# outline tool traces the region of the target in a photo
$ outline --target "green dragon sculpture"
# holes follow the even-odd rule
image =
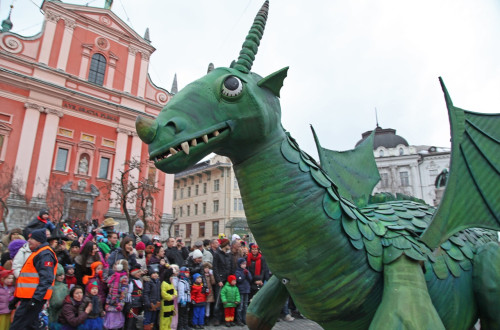
[[[149,147],[150,158],[158,169],[168,173],[176,173],[188,168],[212,152],[227,156],[232,160],[240,189],[249,226],[265,256],[274,275],[252,300],[248,310],[247,323],[251,329],[272,329],[289,294],[303,314],[328,329],[470,329],[480,317],[483,329],[500,329],[500,251],[495,230],[499,229],[500,191],[499,159],[500,151],[500,116],[473,113],[454,107],[443,84],[452,130],[452,165],[445,195],[437,212],[430,206],[409,200],[370,204],[359,209],[337,186],[315,160],[300,149],[297,143],[282,127],[279,93],[289,68],[284,68],[264,78],[250,71],[264,30],[268,12],[267,0],[257,15],[236,61],[229,66],[214,69],[176,94],[155,119],[138,116],[136,126],[139,136]]]

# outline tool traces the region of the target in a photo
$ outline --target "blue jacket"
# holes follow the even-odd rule
[[[240,293],[246,294],[251,292],[251,288],[252,276],[249,270],[245,276],[245,270],[247,269],[244,269],[239,266],[238,266],[235,272],[236,280],[237,280],[237,284],[236,284],[238,288]]]

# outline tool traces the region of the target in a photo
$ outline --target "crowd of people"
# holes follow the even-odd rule
[[[257,244],[249,244],[237,235],[227,238],[221,233],[218,239],[196,241],[192,247],[186,247],[182,237],[169,237],[164,246],[157,235],[151,239],[144,231],[144,224],[141,220],[135,221],[133,233],[120,233],[114,229],[118,224],[113,218],[107,218],[99,225],[94,226],[85,233],[74,230],[68,224],[55,225],[50,221],[49,210],[41,210],[38,216],[25,227],[11,230],[3,236],[0,275],[0,329],[142,329],[202,329],[207,324],[231,326],[246,324],[246,312],[249,302],[270,277],[271,273]],[[283,308],[286,321],[293,321],[287,303]]]

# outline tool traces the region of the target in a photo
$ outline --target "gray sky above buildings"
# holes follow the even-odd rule
[[[449,124],[444,100],[437,77],[442,76],[456,106],[475,112],[500,112],[500,2],[496,0],[426,0],[415,2],[403,0],[323,1],[271,0],[268,22],[252,71],[265,76],[285,66],[290,66],[289,73],[281,92],[282,119],[284,127],[297,139],[302,148],[316,157],[316,150],[308,124],[314,125],[323,147],[337,150],[352,149],[363,132],[375,128],[375,108],[377,108],[379,125],[384,128],[393,128],[412,145],[449,146]],[[151,58],[150,73],[154,83],[169,90],[176,72],[179,89],[205,74],[209,61],[217,66],[227,66],[237,57],[244,39],[263,0],[186,0],[180,1],[158,0],[115,0],[111,10],[142,36],[149,26],[152,45],[157,49]],[[42,0],[14,0],[13,31],[23,35],[35,35],[42,27],[43,16],[38,8]],[[103,8],[104,0],[71,0],[66,2]],[[0,4],[0,19],[7,17],[10,1],[2,0]]]

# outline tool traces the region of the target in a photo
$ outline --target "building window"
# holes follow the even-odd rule
[[[207,183],[204,183],[203,186],[203,193],[206,194],[207,192]]]
[[[190,216],[190,207],[188,204],[186,211],[186,216]]]
[[[106,58],[102,55],[97,53],[92,56],[92,58],[89,73],[88,81],[96,84],[102,86],[104,82],[104,78],[106,67]]]
[[[240,198],[234,198],[234,211],[241,211],[243,210],[243,206],[242,199]]]
[[[175,237],[179,237],[180,235],[179,225],[175,225],[174,228],[174,235]]]
[[[99,170],[98,178],[103,179],[108,179],[109,170],[110,162],[110,158],[105,157],[101,157],[100,159],[100,163]]]
[[[219,221],[213,221],[212,224],[212,236],[217,236],[219,232]]]
[[[175,219],[176,214],[176,210],[174,207],[172,210],[172,213],[173,211],[172,215]]]
[[[182,199],[184,195],[184,190],[182,187],[180,190],[180,198]]]
[[[221,171],[221,177],[224,177],[225,173],[225,169],[223,168]]]
[[[199,185],[195,185],[195,195],[198,196],[199,192]]]
[[[402,155],[404,155],[404,149],[403,148],[399,148],[399,153],[400,157]]]
[[[188,187],[187,190],[187,197],[191,197],[191,187]]]
[[[192,230],[191,226],[192,228],[191,224],[186,224],[186,238],[190,238],[192,234],[192,231],[191,228]]]
[[[186,187],[187,185],[187,179],[184,178],[183,181],[184,185],[182,186]]]
[[[379,157],[384,157],[384,150],[379,150]]]
[[[174,194],[173,199],[176,200],[177,198],[177,191],[178,190],[174,189]]]
[[[199,183],[202,183],[202,176],[203,175],[199,174]]]
[[[58,148],[55,170],[65,172],[67,167],[67,162],[69,151],[68,149],[62,148]]]
[[[213,203],[213,212],[215,213],[219,211],[219,200],[214,200]]]
[[[191,177],[191,185],[195,184],[194,183],[194,177]]]
[[[239,189],[238,182],[236,177],[234,177],[234,180],[233,189]]]
[[[385,188],[389,187],[389,180],[388,173],[380,173],[381,181],[381,188]]]
[[[199,237],[204,237],[205,235],[205,222],[200,222],[199,225]]]
[[[179,209],[179,217],[182,217],[183,215],[183,209],[182,205]]]
[[[409,186],[409,177],[408,172],[404,171],[403,170],[400,174],[401,186],[405,187]]]
[[[195,204],[194,207],[194,215],[198,215],[198,204]]]
[[[202,207],[202,213],[205,214],[206,214],[206,202],[203,202]]]
[[[218,192],[219,190],[219,179],[215,179],[217,180],[214,180],[214,192]]]
[[[179,189],[180,185],[179,181],[176,181],[175,183],[177,189],[178,187]]]

